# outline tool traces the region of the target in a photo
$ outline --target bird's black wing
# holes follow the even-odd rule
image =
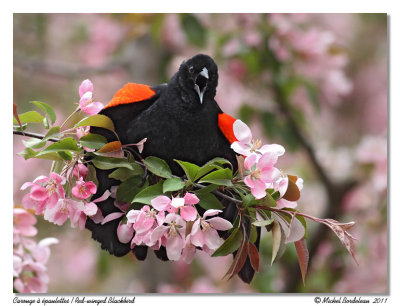
[[[132,83],[128,83],[115,94],[113,98],[100,113],[107,116],[113,121],[117,135],[122,144],[126,144],[126,132],[131,121],[135,118],[142,112],[156,102],[162,93],[167,87],[167,85],[160,85],[152,87],[145,85]],[[125,256],[130,250],[130,244],[120,242],[117,236],[117,227],[122,218],[115,219],[102,225],[94,223],[92,219],[88,218],[85,227],[92,231],[92,238],[101,243],[101,248],[116,256]],[[98,186],[96,194],[92,198],[93,201],[103,195],[105,191],[110,189],[112,186],[119,185],[120,181],[107,177],[115,169],[107,170],[96,169],[96,174],[98,182]],[[104,217],[111,213],[120,211],[114,204],[114,199],[110,197],[107,200],[97,203]],[[117,140],[115,134],[108,130],[101,128],[91,127],[91,133],[99,134],[107,138],[108,142]],[[138,259],[144,260],[147,253],[147,247],[135,247],[133,251]]]

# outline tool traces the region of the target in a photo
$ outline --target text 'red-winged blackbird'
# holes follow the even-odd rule
[[[175,175],[183,176],[183,171],[173,159],[181,160],[201,165],[216,157],[221,157],[230,161],[236,172],[237,166],[236,154],[229,146],[235,139],[232,126],[235,119],[228,115],[223,113],[214,99],[218,82],[218,69],[213,59],[206,55],[199,54],[181,64],[178,72],[165,84],[152,87],[145,85],[129,83],[117,92],[109,104],[100,113],[111,118],[115,126],[116,131],[122,144],[134,144],[147,137],[142,154],[143,157],[156,156],[166,161]],[[129,243],[125,244],[120,242],[117,237],[117,228],[121,218],[104,224],[95,224],[89,217],[85,226],[92,231],[92,238],[100,242],[102,248],[107,250],[115,256],[122,256],[131,251]],[[99,183],[98,190],[93,199],[97,198],[112,186],[118,185],[119,181],[107,177],[113,171],[96,169],[96,173]],[[233,223],[237,214],[236,205],[225,199],[220,199],[225,208],[221,216]],[[252,280],[254,273],[248,257],[239,275],[242,280],[248,283]],[[119,210],[112,204],[114,199],[110,198],[97,204],[104,216]],[[145,260],[147,253],[147,246],[135,246],[132,251],[139,260]],[[109,142],[116,140],[115,136],[106,130],[92,127],[91,131],[105,136]],[[163,246],[155,253],[161,260],[168,260],[165,249]],[[257,247],[259,243],[259,236],[256,241]]]

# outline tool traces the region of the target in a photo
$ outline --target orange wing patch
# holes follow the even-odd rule
[[[125,104],[133,103],[143,101],[148,99],[155,95],[155,91],[153,90],[147,85],[132,83],[127,83],[123,88],[119,89],[112,99],[104,108],[113,107],[118,105]]]
[[[236,119],[229,115],[224,113],[222,113],[218,115],[218,124],[221,131],[231,144],[236,141],[238,141],[234,134],[233,129],[233,124],[236,120]]]

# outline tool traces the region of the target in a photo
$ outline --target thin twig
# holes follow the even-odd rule
[[[45,136],[41,134],[30,132],[23,131],[19,131],[13,130],[13,134],[15,135],[26,136],[35,138],[39,139],[43,139]],[[49,138],[48,141],[54,142],[58,142],[59,140],[60,139],[53,138]]]

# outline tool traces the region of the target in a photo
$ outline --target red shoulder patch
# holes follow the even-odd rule
[[[146,100],[150,98],[155,95],[155,91],[153,90],[147,85],[132,83],[127,83],[124,87],[118,90],[112,99],[104,108],[112,107],[117,106],[122,104],[126,104],[138,102]]]
[[[229,115],[224,113],[222,113],[218,115],[218,124],[221,131],[231,144],[236,141],[238,141],[234,134],[233,129],[233,124],[236,120],[236,119]]]

